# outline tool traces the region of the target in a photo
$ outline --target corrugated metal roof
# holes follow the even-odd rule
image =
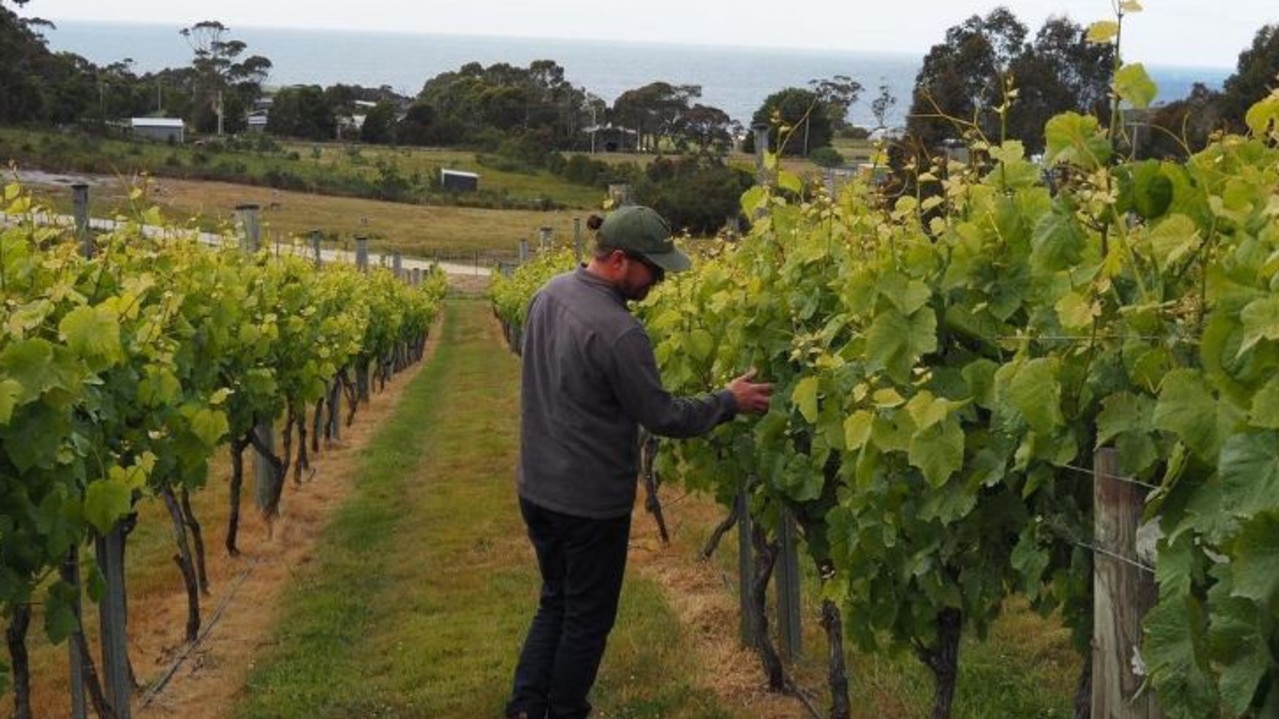
[[[175,128],[180,128],[184,127],[184,121],[180,118],[131,118],[131,127],[152,127]]]

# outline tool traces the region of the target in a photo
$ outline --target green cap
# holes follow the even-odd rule
[[[602,247],[627,251],[639,254],[656,265],[669,272],[679,272],[689,269],[691,262],[688,256],[678,250],[673,242],[669,224],[661,215],[649,207],[632,205],[622,207],[607,215],[598,231],[598,244]]]

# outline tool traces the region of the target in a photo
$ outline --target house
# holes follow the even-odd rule
[[[269,117],[269,113],[265,111],[257,111],[250,113],[247,117],[247,130],[250,132],[256,132],[260,133],[265,131]]]
[[[603,125],[593,125],[585,127],[581,130],[590,135],[590,150],[593,154],[598,151],[611,152],[624,152],[637,150],[638,136],[637,131],[608,123]]]
[[[479,175],[475,173],[441,168],[440,173],[440,182],[443,189],[453,191],[473,192],[478,190]]]
[[[184,143],[184,121],[180,118],[135,118],[130,119],[130,130],[133,136],[137,138],[180,144]]]

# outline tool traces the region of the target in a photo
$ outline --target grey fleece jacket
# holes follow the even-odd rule
[[[650,340],[642,325],[629,313],[624,297],[608,282],[581,269],[552,278],[531,300],[522,343],[521,451],[517,474],[518,493],[527,501],[569,515],[602,519],[627,515],[633,507],[638,475],[638,425],[662,436],[687,437],[703,434],[736,415],[735,400],[728,390],[691,398],[674,397],[662,387]]]

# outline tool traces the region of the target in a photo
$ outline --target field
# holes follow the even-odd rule
[[[501,336],[484,300],[453,299],[424,362],[393,380],[334,445],[317,456],[316,474],[286,491],[283,518],[271,537],[251,515],[237,559],[212,551],[213,595],[204,599],[208,636],[188,653],[181,642],[182,582],[171,564],[167,522],[151,502],[129,544],[131,654],[148,702],[134,716],[227,719],[231,717],[428,717],[450,719],[497,716],[535,595],[536,576],[514,503],[511,474],[516,446],[517,360],[501,348]],[[726,541],[710,563],[696,556],[722,511],[705,498],[666,488],[662,493],[674,543],[663,546],[650,517],[638,506],[623,607],[594,697],[601,716],[800,719],[809,715],[803,701],[766,692],[758,660],[737,643],[733,541]],[[1056,625],[1014,605],[986,642],[966,639],[956,717],[1067,717],[1079,660]],[[856,717],[915,717],[925,715],[931,699],[927,672],[911,655],[852,655],[850,659]],[[805,653],[793,669],[813,705],[824,705],[824,640],[816,623],[815,586],[805,587]],[[35,650],[41,693],[38,717],[65,717],[65,648],[43,647]],[[196,500],[210,547],[219,547],[226,514],[223,466]],[[160,691],[146,693],[170,669],[174,676]]]

